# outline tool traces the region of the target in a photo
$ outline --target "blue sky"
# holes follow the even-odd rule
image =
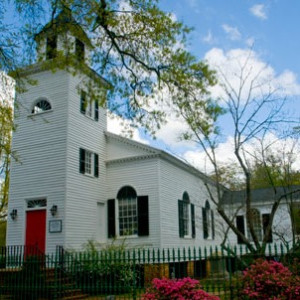
[[[221,61],[227,72],[232,70],[233,66],[230,62],[235,56],[244,57],[252,46],[251,68],[258,69],[262,66],[268,70],[264,74],[273,81],[275,89],[280,86],[291,101],[288,107],[295,117],[300,119],[300,36],[300,0],[271,0],[267,1],[241,0],[160,0],[160,6],[164,11],[172,13],[176,19],[194,28],[189,40],[189,50],[200,59],[205,59],[213,66]],[[175,118],[169,118],[169,123],[158,132],[156,142],[143,134],[141,130],[134,132],[134,138],[139,141],[145,142],[175,154],[189,161],[203,170],[206,166],[204,155],[194,144],[181,142],[178,137],[183,126],[179,119]],[[221,124],[224,134],[224,140],[219,149],[220,154],[225,161],[232,159],[232,151],[230,147],[230,124],[226,121]],[[109,124],[109,129],[116,133],[121,133],[121,125],[114,119]],[[11,14],[5,15],[11,19]]]
[[[160,7],[164,10],[173,14],[176,19],[194,28],[193,32],[189,41],[189,49],[200,59],[206,59],[212,64],[222,61],[223,65],[228,73],[234,68],[230,61],[235,56],[245,57],[251,47],[253,55],[250,63],[255,71],[262,67],[267,69],[264,75],[271,80],[273,87],[282,89],[282,95],[287,95],[289,100],[288,109],[299,121],[300,113],[300,61],[299,57],[300,51],[300,1],[296,0],[289,1],[279,0],[261,1],[245,0],[160,0]],[[170,118],[168,123],[157,135],[157,141],[152,141],[140,133],[136,133],[135,138],[139,140],[144,139],[149,143],[177,155],[198,167],[203,171],[210,171],[204,153],[193,144],[180,142],[178,138],[183,125],[175,118]],[[232,140],[228,118],[220,124],[224,132],[224,140],[220,145],[218,152],[223,162],[229,162],[234,159],[231,146]],[[285,146],[279,142],[273,146],[279,149]],[[296,163],[296,167],[300,169],[300,159]],[[274,135],[270,135],[269,139],[277,139]],[[287,142],[292,144],[291,139]]]
[[[299,14],[300,10],[300,1],[296,0],[287,1],[283,0],[260,1],[246,0],[162,0],[161,7],[166,11],[170,11],[176,15],[177,19],[194,28],[194,31],[191,42],[191,50],[201,58],[212,47],[220,47],[225,50],[240,47],[245,47],[249,39],[254,40],[254,49],[261,54],[265,61],[272,65],[279,73],[286,69],[290,69],[299,74],[300,72],[300,61],[299,57],[300,49],[300,40],[299,36],[300,20]]]

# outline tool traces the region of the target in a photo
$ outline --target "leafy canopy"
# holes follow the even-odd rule
[[[87,35],[92,44],[91,58],[93,68],[110,83],[113,88],[108,91],[108,107],[118,113],[133,121],[133,125],[142,125],[152,133],[165,121],[166,114],[161,108],[161,104],[167,99],[176,102],[182,99],[191,103],[195,102],[203,112],[199,117],[199,122],[203,121],[210,125],[207,121],[214,110],[211,103],[207,104],[209,94],[207,88],[215,83],[214,74],[205,63],[197,60],[187,49],[187,38],[191,29],[175,19],[176,17],[161,10],[158,5],[158,0],[45,0],[41,1],[31,0],[14,0],[15,7],[20,15],[22,25],[17,32],[18,36],[27,38],[21,46],[28,51],[23,51],[27,56],[18,61],[18,65],[31,63],[34,59],[34,37],[44,28],[46,19],[50,24],[54,24],[60,12],[69,10],[73,17],[60,20],[62,27],[68,29],[75,25],[80,25],[85,33],[76,32],[78,34]],[[0,67],[10,69],[17,64],[9,51],[18,51],[13,47],[5,50],[0,43],[0,50],[4,51],[5,59],[0,58]],[[60,62],[56,67],[65,68],[65,64]],[[106,101],[98,99],[104,106]],[[11,63],[5,64],[6,57]],[[81,71],[85,69],[80,67]]]

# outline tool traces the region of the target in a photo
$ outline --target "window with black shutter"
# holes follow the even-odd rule
[[[206,206],[202,208],[202,212],[203,230],[203,238],[206,239],[214,239],[215,235],[214,215],[213,209],[212,211],[211,209],[208,200],[206,200],[205,205]]]
[[[148,196],[139,196],[138,199],[138,236],[148,236],[149,234],[149,217]]]
[[[209,234],[208,233],[208,225],[207,220],[206,209],[202,207],[202,212],[203,228],[203,238],[206,239],[207,239]]]
[[[86,99],[87,101],[86,97],[86,93],[85,91],[81,91],[80,100],[80,112],[83,114],[87,113],[86,112],[86,105],[87,107]]]
[[[94,117],[95,121],[98,121],[99,119],[99,104],[97,100],[95,100],[94,104],[95,102],[94,113]]]
[[[98,154],[94,154],[94,175],[95,177],[99,177],[99,158]]]
[[[196,236],[195,218],[195,208],[194,204],[191,204],[191,222],[192,234],[192,238],[195,238]]]
[[[120,236],[149,236],[149,201],[148,196],[137,196],[136,192],[131,186],[125,186],[120,189],[117,195],[117,212],[118,216],[114,215],[114,226],[116,226],[116,216],[118,219],[118,231],[114,233]],[[112,208],[108,208],[108,216],[109,222],[113,222],[112,213]],[[116,214],[115,208],[113,213]],[[111,231],[109,228],[109,232]],[[109,226],[112,227],[112,225]]]
[[[178,200],[178,218],[179,232],[179,236],[180,238],[187,237],[195,237],[195,222],[194,209],[194,205],[190,203],[190,201],[189,194],[185,191],[182,196],[182,197],[183,198]]]
[[[241,215],[236,217],[236,225],[238,230],[244,235],[245,235],[245,231],[244,216]],[[242,239],[238,236],[237,235],[237,240],[238,244],[242,244],[244,243]]]
[[[81,148],[79,150],[79,170],[81,174],[84,174],[85,172],[85,150]]]
[[[183,202],[182,200],[178,200],[178,208],[179,224],[179,237],[184,237],[184,227],[183,210]]]
[[[212,239],[216,238],[215,237],[215,228],[214,217],[214,213],[211,209],[211,221],[212,235]]]
[[[91,175],[89,176],[99,177],[99,158],[98,154],[92,152],[88,150],[81,148],[79,150],[79,172],[82,174]]]
[[[263,229],[264,235],[266,234],[266,230],[268,225],[270,221],[270,214],[264,214],[262,215]],[[272,234],[272,230],[271,228],[270,233],[267,239],[267,243],[272,243],[273,241]]]
[[[111,199],[107,201],[108,216],[107,221],[108,219],[108,238],[114,238],[116,235],[115,217],[115,200],[113,199]]]

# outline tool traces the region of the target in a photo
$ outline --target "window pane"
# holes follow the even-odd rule
[[[86,151],[85,154],[85,173],[88,174],[92,174],[92,152],[88,151]]]
[[[133,235],[137,234],[137,199],[135,198],[126,198],[122,199],[118,199],[119,203],[119,232],[121,236],[128,235]]]

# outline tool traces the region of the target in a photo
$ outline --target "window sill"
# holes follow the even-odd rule
[[[95,177],[95,176],[91,174],[90,174],[85,173],[81,174],[89,178],[97,178],[99,177]]]
[[[31,118],[38,115],[41,115],[53,112],[53,109],[45,111],[34,113],[32,113],[27,116],[29,118]]]
[[[81,113],[82,115],[88,119],[93,121],[96,122],[97,122],[97,121],[94,116],[90,116],[84,113]]]
[[[135,239],[139,237],[138,235],[128,235],[124,236],[117,236],[117,239]]]

